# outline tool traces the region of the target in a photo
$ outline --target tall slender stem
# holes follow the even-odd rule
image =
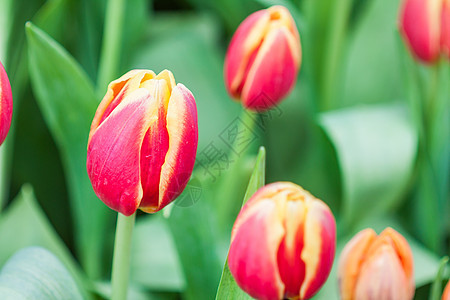
[[[118,212],[114,249],[112,273],[112,300],[126,300],[130,269],[130,261],[131,243],[133,227],[134,227],[136,213],[128,217]]]
[[[109,82],[117,75],[120,59],[120,49],[122,37],[123,26],[125,6],[125,0],[109,0],[107,6],[102,47],[99,69],[97,80],[97,86],[99,93],[103,93]]]

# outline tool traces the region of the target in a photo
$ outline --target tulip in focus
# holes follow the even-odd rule
[[[442,295],[442,299],[440,300],[450,300],[450,281],[448,281],[446,286],[444,290]]]
[[[0,62],[0,145],[3,143],[9,131],[11,123],[13,106],[11,88],[9,80],[6,72],[2,64]]]
[[[386,228],[378,237],[372,229],[366,229],[361,231],[350,240],[344,248],[339,261],[338,270],[338,274],[341,299],[346,300],[363,300],[368,299],[391,300],[409,300],[413,298],[415,289],[413,274],[413,258],[411,250],[405,238],[396,231],[391,228]]]
[[[149,213],[157,212],[175,199],[185,187],[193,170],[198,142],[198,132],[196,104],[192,93],[182,84],[176,84],[172,73],[166,70],[157,75],[150,70],[133,70],[109,84],[108,90],[97,110],[92,123],[88,141],[87,170],[95,193],[109,207],[127,216],[133,214],[138,208]]]
[[[301,48],[299,34],[294,21],[286,8],[282,6],[273,6],[269,8],[258,11],[250,15],[240,24],[231,41],[226,55],[224,68],[225,82],[228,91],[231,96],[241,100],[244,107],[258,111],[266,110],[275,105],[285,97],[295,84],[301,61]]]
[[[403,4],[400,11],[400,30],[403,36],[414,56],[423,62],[430,64],[436,62],[441,54],[445,55],[450,59],[450,0],[404,0]]]
[[[334,217],[328,206],[295,184],[286,182],[279,182],[264,186],[255,193],[244,206],[237,218],[232,231],[231,244],[228,259],[229,268],[238,285],[251,296],[258,299],[309,299],[316,293],[327,279],[332,266],[335,253],[336,235],[336,226]]]

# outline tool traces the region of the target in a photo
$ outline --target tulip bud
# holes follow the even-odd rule
[[[400,13],[400,30],[413,54],[420,60],[426,63],[433,63],[438,59],[440,54],[445,54],[450,58],[450,39],[449,35],[450,27],[450,10],[449,0],[404,0]]]
[[[198,138],[197,112],[194,98],[190,91],[182,84],[176,84],[172,73],[166,70],[157,75],[150,70],[133,70],[109,84],[108,90],[97,110],[92,123],[88,141],[87,170],[95,193],[109,207],[127,216],[133,214],[138,208],[149,213],[159,211],[177,197],[185,187],[191,175],[195,160]]]
[[[440,300],[450,300],[450,281],[448,281],[446,286],[444,290],[442,295],[442,299]]]
[[[9,131],[11,123],[13,106],[11,88],[9,80],[6,72],[2,64],[0,62],[0,145],[2,144],[6,137]]]
[[[226,87],[232,97],[241,99],[243,105],[247,108],[259,111],[268,109],[279,102],[291,89],[295,84],[301,61],[301,48],[299,35],[295,23],[287,9],[282,6],[273,6],[267,9],[258,11],[252,14],[241,23],[231,41],[226,55],[224,71]]]
[[[443,54],[447,56],[448,59],[450,59],[450,0],[444,0],[443,4],[441,20],[441,50]]]
[[[411,250],[405,238],[397,232],[391,228],[386,228],[378,237],[375,232],[371,229],[362,230],[349,241],[343,250],[340,259],[338,269],[338,274],[341,299],[346,300],[382,299],[387,300],[409,300],[413,298],[415,289],[413,274],[413,259]]]
[[[277,182],[263,187],[256,192],[243,207],[237,218],[232,231],[231,244],[228,259],[229,268],[238,285],[251,296],[258,299],[309,299],[318,291],[327,278],[332,266],[335,252],[336,236],[336,224],[332,213],[326,204],[295,184],[286,182]]]

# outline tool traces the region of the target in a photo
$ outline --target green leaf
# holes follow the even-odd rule
[[[417,136],[402,105],[382,105],[362,106],[334,111],[322,114],[320,118],[320,123],[330,138],[336,149],[342,175],[343,195],[343,217],[345,226],[354,225],[357,221],[369,216],[386,212],[398,206],[412,173],[417,147]]]
[[[441,299],[442,289],[442,281],[444,280],[444,276],[447,264],[449,260],[449,256],[446,256],[441,259],[438,271],[436,275],[436,277],[433,283],[430,296],[430,300],[439,300]]]
[[[172,236],[168,227],[167,220],[159,215],[149,215],[137,219],[136,225],[133,234],[130,277],[131,281],[151,290],[170,291],[183,291],[186,285],[181,266]]]
[[[54,230],[43,212],[34,197],[32,187],[25,185],[9,207],[0,217],[0,255],[0,267],[17,251],[25,247],[34,246],[40,246],[49,250],[57,256],[75,279],[78,285],[81,287],[84,279],[79,269],[69,251]],[[89,296],[84,292],[84,299]]]
[[[229,269],[227,260],[226,259],[223,269],[222,275],[219,286],[217,292],[216,299],[220,300],[223,299],[253,299],[239,288],[232,275]],[[247,190],[242,203],[244,205],[253,194],[260,188],[265,184],[265,151],[264,147],[261,147],[257,156],[254,169],[248,185]]]
[[[356,104],[382,102],[401,98],[403,94],[401,87],[402,86],[401,67],[401,58],[397,50],[397,41],[396,30],[398,22],[398,9],[400,0],[380,0],[378,1],[367,1],[365,10],[356,24],[357,25],[352,35],[349,35],[349,41],[348,50],[344,59],[343,71],[341,75],[342,79],[338,82],[342,88],[338,99],[340,106],[347,106]]]
[[[34,92],[45,120],[56,142],[61,154],[67,176],[70,197],[74,215],[78,251],[82,264],[89,276],[96,277],[100,275],[99,269],[107,222],[112,215],[111,211],[96,197],[92,189],[86,170],[87,140],[91,121],[96,108],[97,102],[92,85],[86,75],[74,59],[59,45],[47,35],[31,23],[27,23],[26,28],[29,50],[29,67]]]
[[[39,247],[30,247],[19,251],[10,258],[1,271],[0,276],[0,298],[5,299],[46,299],[50,300],[69,299],[83,299],[82,295],[75,282],[68,271],[55,255],[43,248]]]

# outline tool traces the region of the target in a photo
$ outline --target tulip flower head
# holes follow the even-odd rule
[[[445,55],[450,59],[450,0],[404,0],[403,4],[400,11],[400,22],[399,26],[402,34],[411,51],[417,59],[430,64],[436,62],[441,54]]]
[[[294,21],[287,9],[282,6],[273,6],[269,8],[258,11],[250,15],[240,24],[231,41],[226,55],[224,69],[225,81],[228,92],[234,98],[240,99],[244,107],[258,111],[266,110],[275,105],[285,97],[295,84],[301,61],[301,48],[299,34]]]
[[[2,64],[0,62],[0,145],[3,143],[9,131],[11,123],[13,106],[11,88],[9,80],[6,72]]]
[[[444,290],[442,296],[441,300],[450,300],[450,281],[448,281]]]
[[[133,70],[109,84],[108,90],[97,110],[92,123],[88,144],[87,167],[89,177],[96,194],[107,206],[127,216],[131,215],[139,208],[146,212],[152,213],[160,210],[176,198],[186,186],[192,172],[195,160],[198,140],[197,109],[193,95],[184,85],[175,83],[172,73],[166,70],[157,75],[150,70]]]
[[[335,220],[328,206],[295,184],[286,182],[279,182],[264,186],[255,193],[243,207],[235,222],[232,233],[228,262],[229,268],[238,285],[251,296],[258,299],[309,299],[318,291],[327,278],[331,269],[335,253],[336,235],[336,229]]]
[[[351,239],[344,248],[339,261],[338,270],[338,274],[341,299],[346,300],[382,299],[387,300],[409,300],[413,298],[415,289],[413,274],[413,259],[411,250],[405,238],[397,232],[391,228],[386,228],[378,237],[372,229],[366,229],[360,232]]]

